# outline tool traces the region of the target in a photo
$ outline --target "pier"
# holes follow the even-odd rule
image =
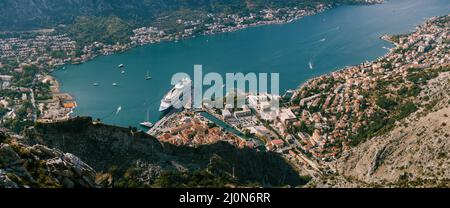
[[[157,132],[159,130],[166,124],[166,122],[170,120],[175,114],[175,113],[179,111],[175,109],[172,109],[162,118],[157,122],[156,122],[152,128],[147,131],[147,134],[154,136]]]

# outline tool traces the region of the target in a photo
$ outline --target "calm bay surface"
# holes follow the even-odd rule
[[[204,73],[216,72],[221,74],[243,72],[268,73],[275,72],[280,73],[280,85],[281,93],[288,89],[294,89],[309,79],[349,65],[354,65],[383,56],[393,45],[380,39],[383,34],[396,34],[408,32],[432,16],[445,15],[450,13],[450,0],[388,0],[385,4],[369,6],[344,6],[329,10],[320,14],[282,25],[269,25],[251,28],[231,33],[225,33],[209,36],[201,36],[178,42],[167,42],[137,47],[124,53],[99,57],[80,65],[72,65],[57,70],[52,74],[60,81],[61,91],[67,92],[75,97],[78,105],[73,114],[102,119],[103,122],[126,127],[137,126],[144,120],[157,121],[161,115],[158,111],[160,101],[171,87],[170,83],[172,75],[179,72],[193,73],[193,64],[202,64]],[[124,63],[126,73],[122,75],[116,66]],[[145,80],[147,72],[153,79]],[[99,86],[94,88],[93,84],[98,82]],[[116,112],[120,105],[123,110]],[[117,88],[111,85],[117,83]]]

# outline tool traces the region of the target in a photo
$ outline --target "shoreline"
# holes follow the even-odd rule
[[[138,34],[134,32],[134,35],[129,37],[132,42],[124,44],[108,45],[104,44],[100,42],[96,42],[90,45],[84,47],[91,47],[94,45],[99,44],[108,47],[114,47],[118,48],[107,52],[102,51],[97,54],[84,54],[80,57],[74,57],[77,59],[82,59],[80,60],[73,60],[69,63],[65,63],[60,65],[56,65],[52,67],[48,70],[51,72],[56,70],[67,65],[78,65],[94,59],[98,57],[106,56],[123,53],[135,48],[155,44],[167,42],[177,42],[182,40],[186,40],[200,36],[204,36],[215,35],[240,31],[251,28],[274,25],[280,25],[289,24],[301,20],[306,17],[314,16],[338,7],[345,6],[363,6],[381,4],[385,3],[385,0],[367,0],[369,1],[360,4],[354,5],[330,5],[320,4],[316,5],[315,9],[297,9],[298,11],[302,11],[306,13],[301,15],[296,16],[283,20],[261,20],[257,22],[245,25],[238,25],[233,27],[229,26],[228,28],[222,28],[222,31],[212,31],[214,32],[207,31],[197,34],[190,34],[186,36],[178,37],[179,35],[172,34],[168,34],[163,37],[158,37],[157,40],[148,40],[144,42],[139,43],[134,40]],[[144,28],[154,28],[151,26],[146,27],[137,28],[132,31],[137,30]],[[280,9],[287,9],[285,8],[277,8]]]
[[[390,55],[392,54],[393,50],[397,48],[397,45],[393,41],[389,39],[385,39],[384,37],[391,37],[394,35],[388,35],[386,34],[379,37],[379,39],[381,39],[395,46],[394,48],[390,48],[384,55],[374,58],[376,59],[371,60],[367,60],[364,62],[359,63],[354,65],[351,65],[336,69],[336,70],[329,72],[325,74],[319,75],[316,77],[311,78],[307,80],[302,84],[298,85],[300,86],[294,89],[288,89],[291,90],[297,90],[303,87],[308,83],[315,80],[320,78],[324,76],[328,76],[334,74],[332,73],[336,73],[343,72],[352,68],[355,67],[365,64],[370,64],[381,59],[385,58]],[[425,20],[424,24],[426,22]]]
[[[382,40],[393,45],[394,46],[393,48],[389,48],[387,52],[383,55],[376,58],[370,61],[368,60],[364,62],[349,66],[346,66],[342,68],[339,68],[334,71],[311,78],[307,80],[296,88],[294,89],[288,89],[287,91],[291,90],[296,91],[292,97],[295,97],[296,93],[300,90],[305,87],[312,82],[313,82],[324,77],[331,76],[335,73],[342,73],[352,69],[359,66],[366,64],[372,64],[377,61],[379,61],[390,56],[394,51],[400,47],[400,45],[391,39],[395,36],[399,34],[384,34],[378,38]],[[417,27],[435,18],[439,16],[435,16],[426,19],[420,24]],[[416,32],[416,27],[413,31],[400,35],[408,35],[413,33]]]
[[[231,27],[226,31],[209,32],[205,32],[197,34],[192,34],[188,36],[179,38],[173,36],[173,34],[169,34],[165,37],[158,38],[158,40],[152,40],[147,42],[137,43],[133,43],[133,41],[130,43],[114,45],[107,45],[110,47],[116,46],[120,48],[114,51],[88,55],[85,59],[74,61],[70,63],[65,63],[61,65],[56,65],[48,71],[52,72],[56,70],[67,65],[79,65],[92,60],[98,57],[106,56],[124,53],[132,49],[139,47],[147,46],[155,44],[164,43],[168,43],[177,42],[194,38],[201,36],[206,36],[222,34],[235,32],[240,31],[251,28],[266,26],[275,25],[280,25],[289,24],[307,17],[320,14],[331,9],[336,8],[330,5],[322,5],[318,10],[304,10],[309,13],[309,14],[285,20],[278,21],[274,20],[270,21],[264,20],[247,25]],[[130,39],[133,39],[136,35],[135,33],[134,36],[130,36]],[[385,0],[379,0],[382,2]],[[75,57],[78,58],[83,58],[81,57]],[[148,27],[151,28],[151,26]]]
[[[61,92],[60,87],[60,83],[53,75],[47,74],[44,79],[51,84],[50,88],[52,99],[38,102],[39,106],[43,105],[47,108],[50,104],[51,108],[43,111],[41,117],[37,119],[37,122],[44,123],[51,123],[55,121],[65,121],[70,119],[72,114],[74,113],[74,109],[78,107],[75,97],[69,93]],[[49,118],[47,114],[53,114],[49,112],[52,111],[61,113],[58,116]]]

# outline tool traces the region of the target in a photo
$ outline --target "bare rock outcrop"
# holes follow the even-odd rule
[[[98,186],[95,183],[95,171],[89,166],[83,162],[77,157],[69,153],[64,153],[56,149],[51,149],[42,145],[30,145],[22,143],[19,138],[15,138],[14,134],[11,136],[3,130],[0,134],[3,139],[0,142],[0,187],[5,188],[11,188],[58,187],[73,188],[77,187],[82,188],[93,188]]]

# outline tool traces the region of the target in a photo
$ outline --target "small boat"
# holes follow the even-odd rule
[[[124,69],[122,72],[121,70],[121,74],[125,74],[125,73]]]
[[[116,111],[115,115],[117,116],[122,110],[122,106],[119,106]]]
[[[309,68],[312,69],[313,69],[313,63],[311,61],[307,64],[309,64]]]
[[[146,118],[144,122],[140,123],[140,125],[144,127],[149,128],[151,129],[154,125],[153,123],[149,122],[149,118],[150,108],[148,108],[147,111]]]
[[[326,40],[326,38],[322,38],[324,39],[319,40],[319,42],[325,42]]]
[[[112,86],[118,86],[118,84],[116,83],[112,83]]]
[[[151,128],[155,125],[153,123],[146,121],[139,124],[141,125],[141,126],[149,128]]]
[[[150,76],[148,70],[147,73],[145,77],[145,80],[149,80],[153,78]]]
[[[118,68],[123,68],[124,66],[124,64],[120,64],[119,63]]]
[[[99,86],[99,84],[97,83],[93,83],[93,86]]]

